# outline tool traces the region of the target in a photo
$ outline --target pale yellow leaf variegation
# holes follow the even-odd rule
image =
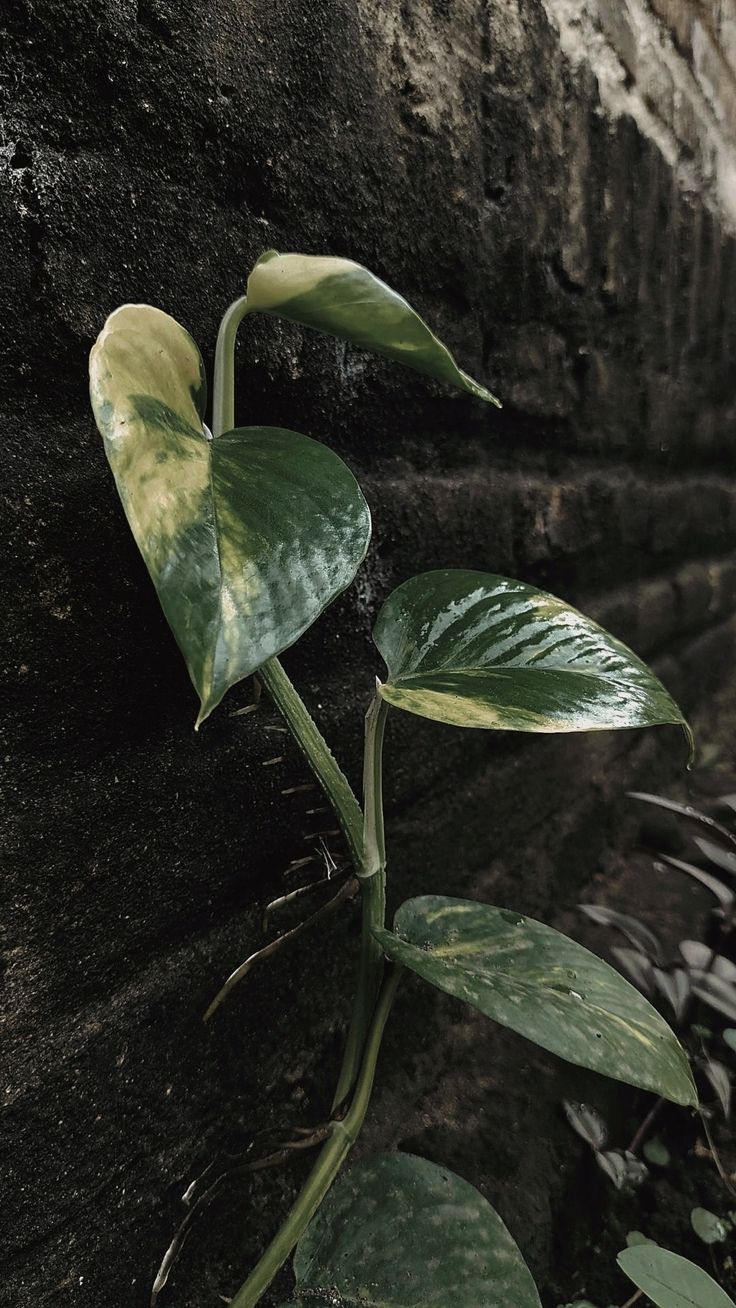
[[[348,259],[268,251],[258,260],[248,280],[247,291],[248,312],[262,312],[283,317],[350,342],[363,349],[386,356],[404,365],[499,407],[499,401],[483,386],[459,368],[451,354],[404,298],[364,267]]]
[[[293,643],[352,579],[365,554],[370,534],[370,514],[356,481],[340,458],[325,446],[301,434],[277,428],[241,428],[224,432],[214,441],[204,424],[205,382],[201,358],[193,339],[172,317],[147,305],[124,305],[110,316],[90,355],[91,402],[128,519],[202,703],[197,724],[206,718],[230,687]]]

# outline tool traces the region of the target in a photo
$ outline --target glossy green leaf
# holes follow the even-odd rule
[[[403,903],[396,916],[393,931],[375,930],[386,953],[440,989],[467,1002],[490,1017],[568,1061],[649,1090],[680,1104],[697,1104],[697,1097],[686,1055],[670,1028],[648,1001],[615,970],[580,945],[547,926],[518,913],[470,901],[426,895]]]
[[[247,287],[248,312],[258,311],[280,316],[353,343],[363,349],[383,355],[483,400],[498,405],[498,399],[459,368],[450,353],[405,300],[361,265],[343,258],[282,254],[272,250],[263,254],[250,274]]]
[[[354,1166],[333,1186],[297,1248],[294,1265],[297,1303],[328,1308],[472,1308],[540,1308],[540,1301],[530,1273],[515,1242],[497,1213],[473,1186],[445,1168],[405,1153],[378,1154]]]
[[[640,1246],[623,1250],[618,1256],[618,1263],[628,1278],[659,1308],[736,1308],[729,1296],[704,1270],[684,1257],[657,1246]]]
[[[204,376],[198,349],[184,329],[165,313],[145,305],[125,305],[110,316],[90,355],[91,402],[127,516],[202,704],[197,725],[217,706],[227,689],[292,644],[353,578],[366,552],[370,534],[370,513],[353,475],[333,451],[304,435],[276,428],[240,428],[212,440],[203,424]]]
[[[383,698],[400,709],[459,726],[538,732],[564,732],[647,726],[674,722],[690,733],[675,702],[649,669],[627,648],[587,618],[553,596],[517,581],[475,571],[441,570],[414,577],[395,590],[381,608],[373,637],[388,667],[388,679],[379,689]]]

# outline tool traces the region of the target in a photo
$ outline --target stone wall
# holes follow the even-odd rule
[[[657,144],[681,189],[709,205],[732,232],[736,219],[736,175],[734,171],[734,147],[736,143],[736,6],[729,0],[606,0],[543,0],[546,11],[558,26],[562,47],[575,66],[589,66],[595,73],[604,110],[611,116],[631,115],[643,135]]]
[[[286,660],[358,784],[361,715],[378,665],[368,637],[378,603],[394,584],[424,567],[466,565],[521,576],[588,608],[656,665],[710,743],[726,740],[726,719],[712,708],[731,674],[736,600],[734,138],[731,5],[550,0],[214,0],[204,7],[189,0],[8,0],[4,10],[2,143],[5,519],[12,529],[5,597],[6,908],[3,914],[6,1211],[11,1217],[2,1304],[145,1306],[154,1270],[181,1213],[180,1193],[212,1159],[244,1150],[259,1130],[320,1119],[348,1011],[357,924],[349,912],[260,971],[207,1029],[199,1016],[223,977],[260,942],[263,903],[297,883],[287,866],[311,851],[329,820],[269,707],[240,718],[250,688],[238,689],[196,738],[192,691],[125,525],[87,407],[86,353],[106,314],[122,300],[148,300],[180,318],[210,357],[219,317],[264,247],[338,253],[361,260],[408,296],[469,368],[505,399],[500,414],[307,331],[264,320],[241,333],[238,408],[241,420],[291,426],[332,442],[361,477],[375,514],[375,543],[359,582]],[[676,731],[523,742],[403,719],[392,724],[387,763],[394,900],[417,890],[454,889],[558,920],[593,871],[626,853],[633,829],[623,790],[681,776],[685,754]],[[568,1074],[535,1051],[417,987],[407,988],[388,1042],[369,1137],[374,1145],[406,1144],[457,1167],[495,1201],[546,1284],[571,1152],[555,1107]],[[230,1183],[189,1243],[164,1303],[195,1308],[233,1291],[296,1184],[299,1168]]]

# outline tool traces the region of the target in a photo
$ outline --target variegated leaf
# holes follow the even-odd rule
[[[317,1308],[453,1308],[540,1308],[540,1301],[530,1273],[515,1242],[496,1212],[473,1186],[445,1168],[402,1152],[375,1156],[353,1166],[330,1191],[297,1248],[294,1265],[297,1285],[295,1304]]]
[[[499,401],[485,388],[460,369],[450,353],[403,298],[361,265],[343,258],[278,253],[272,250],[262,255],[251,272],[247,286],[248,312],[258,311],[280,316],[353,343],[363,349],[383,355],[497,406]]]
[[[698,1103],[686,1054],[661,1015],[617,971],[575,942],[546,925],[518,913],[470,901],[426,895],[403,903],[395,918],[394,931],[378,930],[374,932],[388,955],[438,987],[564,1059],[653,1092],[682,1105]]]
[[[163,312],[146,305],[126,305],[111,314],[90,355],[91,402],[129,522],[201,701],[197,725],[206,718],[230,687],[293,643],[353,578],[365,554],[370,536],[370,514],[355,479],[342,461],[326,447],[303,435],[276,428],[240,428],[212,440],[204,424],[204,375],[198,349],[184,328]]]
[[[617,1261],[625,1274],[658,1308],[736,1308],[728,1294],[701,1268],[684,1257],[655,1245],[629,1248],[619,1253]]]
[[[388,667],[388,679],[379,689],[383,698],[397,707],[422,716],[460,726],[539,732],[570,732],[676,723],[691,737],[680,710],[660,682],[632,652],[590,620],[552,596],[520,582],[480,572],[443,569],[414,577],[395,590],[384,604],[374,630],[374,639]]]

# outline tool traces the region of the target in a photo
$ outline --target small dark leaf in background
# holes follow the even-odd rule
[[[610,951],[620,967],[646,996],[651,998],[655,992],[655,983],[654,968],[650,960],[643,954],[638,951],[620,947],[615,947]]]
[[[736,1020],[736,986],[716,975],[701,970],[691,970],[691,980],[694,993],[708,1005],[731,1020]]]
[[[595,1152],[604,1148],[607,1140],[607,1127],[600,1113],[589,1105],[579,1102],[563,1100],[563,1109],[570,1125],[582,1139],[586,1141]]]
[[[670,1162],[670,1155],[668,1149],[658,1137],[654,1137],[644,1143],[642,1150],[643,1155],[646,1161],[654,1166],[664,1167],[668,1166]]]
[[[706,972],[719,977],[732,984],[736,983],[736,966],[730,959],[718,954],[704,942],[691,940],[681,941],[679,946],[681,954],[690,968],[699,971]]]
[[[695,837],[694,842],[704,856],[718,867],[731,875],[736,875],[736,853],[726,849],[710,840],[700,837]]]
[[[685,873],[695,879],[712,892],[717,899],[724,913],[730,912],[734,903],[734,894],[720,879],[692,864],[666,854],[658,854],[659,861],[653,863],[656,871],[667,871],[665,865]]]
[[[701,1065],[704,1073],[715,1092],[720,1103],[725,1120],[729,1118],[731,1102],[731,1086],[730,1075],[727,1068],[720,1062],[710,1058],[702,1061]]]
[[[670,973],[658,968],[654,968],[655,983],[659,991],[666,999],[673,1010],[676,1020],[680,1021],[684,1016],[692,989],[689,975],[684,969],[679,968]]]
[[[626,1244],[628,1248],[644,1246],[652,1246],[656,1247],[657,1242],[651,1239],[638,1230],[632,1230],[627,1233],[626,1240]]]
[[[625,1275],[659,1308],[736,1308],[729,1296],[703,1269],[681,1256],[658,1246],[640,1246],[623,1250],[617,1260]]]
[[[601,1169],[609,1178],[617,1189],[634,1189],[641,1185],[648,1175],[648,1170],[644,1163],[629,1151],[614,1150],[595,1153],[596,1160]]]
[[[736,836],[726,828],[691,805],[687,805],[646,792],[628,792],[629,797],[660,808],[685,818],[691,823],[701,828],[712,837],[723,840],[729,848],[736,850]]]
[[[653,962],[659,965],[662,961],[661,946],[655,934],[636,918],[603,905],[580,903],[577,907],[592,921],[600,925],[611,926],[620,931],[633,944],[650,957]]]
[[[699,1207],[694,1207],[691,1212],[690,1218],[693,1231],[705,1244],[710,1245],[723,1242],[728,1236],[732,1229],[732,1224],[728,1219],[722,1218],[706,1209]]]

